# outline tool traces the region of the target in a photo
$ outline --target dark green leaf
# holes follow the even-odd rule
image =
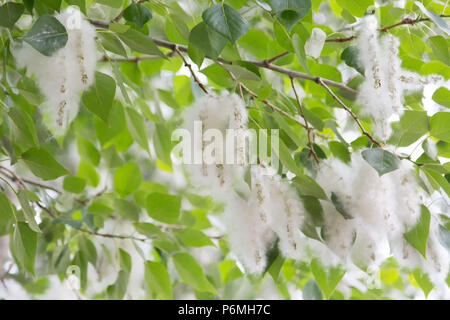
[[[24,36],[23,40],[30,44],[33,47],[42,54],[46,56],[50,56],[57,51],[65,46],[68,40],[67,32],[65,28],[55,17],[48,15],[43,15],[37,20],[29,32]]]
[[[106,123],[108,120],[109,114],[114,100],[116,89],[116,84],[115,80],[111,77],[105,74],[100,72],[95,72],[95,83],[83,94],[82,101],[85,107],[102,119]]]
[[[381,176],[387,173],[395,170],[399,168],[400,161],[397,156],[383,149],[377,148],[367,149],[362,152],[362,157],[378,172],[379,176]]]
[[[202,22],[194,27],[191,31],[189,38],[189,43],[198,48],[207,56],[214,60],[218,58],[222,51],[225,47],[227,43],[227,39],[215,31],[211,28],[210,28],[206,23]]]
[[[215,4],[203,12],[202,16],[204,21],[214,30],[220,34],[225,37],[233,43],[237,41],[243,35],[248,32],[249,27],[247,21],[242,18],[238,12],[228,5],[223,3],[221,4]]]
[[[68,174],[69,172],[54,159],[46,150],[42,149],[33,148],[22,154],[22,159],[33,174],[45,180],[53,180],[61,176]]]
[[[23,13],[25,9],[24,5],[18,3],[8,2],[1,6],[0,7],[0,26],[8,28],[12,28],[17,21],[21,16]]]
[[[141,28],[151,19],[152,19],[152,14],[150,10],[146,7],[138,3],[131,3],[124,11],[123,16],[126,20],[134,23]]]

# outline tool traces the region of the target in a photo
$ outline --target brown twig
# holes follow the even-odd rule
[[[12,269],[13,265],[13,263],[11,263],[8,268],[5,272],[0,278],[0,282],[4,284],[4,282],[9,275]]]
[[[187,62],[187,61],[180,50],[177,45],[175,45],[173,50],[180,56],[183,61],[184,65],[188,68],[194,80],[202,90],[205,94],[208,94],[208,91],[200,81],[194,72],[190,63]]]
[[[291,84],[293,90],[299,107],[299,111],[305,123],[305,128],[307,131],[308,144],[310,149],[310,154],[312,154],[313,155],[316,162],[319,163],[320,161],[314,149],[311,137],[311,133],[312,129],[309,125],[304,113],[303,107],[296,89],[295,87],[294,78],[290,78]]]
[[[377,30],[381,32],[386,32],[393,28],[404,25],[413,25],[417,23],[429,21],[431,21],[430,18],[427,18],[413,19],[409,17],[405,17],[399,22],[395,24],[380,28]],[[351,41],[357,38],[356,34],[351,36],[343,38],[338,38],[326,39],[325,42],[344,42]],[[449,17],[449,15],[440,15],[440,17],[445,18]]]
[[[284,52],[282,53],[277,55],[271,58],[264,60],[262,61],[266,64],[269,64],[274,62],[290,54],[290,52]]]
[[[268,62],[268,60],[257,61],[251,60],[244,60],[244,62],[250,63],[258,67],[264,68],[280,73],[288,75],[290,77],[303,79],[307,80],[314,81],[316,77],[308,75],[308,74],[296,71],[283,68]],[[181,45],[176,44],[168,41],[150,37],[150,38],[157,46],[167,48],[173,50],[177,49],[182,52],[187,52],[188,50],[187,46]],[[349,87],[344,84],[327,79],[322,80],[330,86],[340,89],[352,96],[356,96],[357,91]],[[109,29],[109,23],[95,20],[89,19],[90,23],[97,27]],[[229,65],[233,65],[233,62],[219,57],[215,60],[208,57],[207,58],[223,64]]]
[[[359,127],[362,133],[368,137],[372,143],[373,143],[379,147],[383,145],[375,139],[373,138],[371,134],[367,132],[354,112],[347,106],[345,104],[327,85],[320,77],[316,77],[316,82],[326,89],[329,94],[348,112],[355,121]]]

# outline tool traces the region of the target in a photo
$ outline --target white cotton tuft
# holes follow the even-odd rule
[[[43,119],[56,136],[63,134],[70,123],[75,117],[78,111],[81,93],[93,83],[97,59],[97,53],[95,39],[96,33],[94,28],[85,20],[80,11],[69,8],[55,17],[65,26],[68,34],[68,40],[66,46],[54,53],[50,58],[41,54],[25,42],[23,46],[14,50],[14,55],[19,67],[26,67],[28,72],[35,75],[41,90],[45,96],[46,100],[44,104]]]
[[[403,98],[405,92],[421,90],[425,85],[439,83],[443,81],[442,77],[437,75],[421,76],[412,72],[401,69],[401,60],[398,55],[399,51],[399,40],[391,34],[385,35],[379,39],[378,24],[375,15],[371,15],[364,18],[361,27],[357,42],[359,54],[359,64],[365,68],[365,81],[359,86],[358,101],[363,106],[362,112],[371,117],[374,123],[374,135],[383,141],[387,141],[392,133],[391,123],[397,120],[404,113]]]
[[[287,181],[282,181],[278,175],[265,175],[265,169],[259,166],[253,166],[251,169],[252,191],[253,197],[257,199],[257,203],[260,208],[261,219],[266,222],[277,235],[279,239],[278,247],[286,258],[290,258],[297,259],[301,257],[303,244],[305,237],[301,231],[303,224],[305,214],[305,210],[303,204],[296,191]]]
[[[378,37],[378,23],[375,16],[371,15],[364,18],[361,27],[361,31],[357,42],[358,44],[360,64],[365,67],[365,80],[359,88],[358,100],[363,106],[362,111],[373,119],[375,125],[374,132],[375,136],[385,141],[391,136],[392,130],[390,126],[389,119],[395,112],[394,106],[397,102],[394,103],[389,91],[388,86],[392,84],[392,79],[389,78],[385,68],[390,70],[395,68],[396,62],[394,57],[389,59],[390,65],[386,59],[386,55],[382,53],[382,49],[379,44]],[[388,44],[395,44],[395,40]]]
[[[260,274],[267,265],[266,254],[271,244],[273,244],[274,236],[268,225],[261,222],[260,211],[257,204],[249,199],[242,199],[238,194],[234,194],[229,197],[224,214],[225,222],[227,229],[229,241],[232,251],[243,265],[249,273]]]
[[[347,165],[336,159],[327,160],[322,163],[317,176],[317,182],[323,187],[331,201],[322,201],[324,210],[325,228],[325,240],[332,250],[342,257],[351,257],[353,262],[361,266],[378,265],[393,253],[396,257],[400,256],[403,249],[403,234],[416,225],[420,212],[420,204],[419,187],[408,163],[402,162],[399,169],[379,177],[376,171],[358,154],[353,154],[351,165]],[[337,207],[347,215],[348,220],[335,208]]]
[[[305,46],[305,53],[310,56],[314,58],[319,58],[326,40],[326,34],[322,29],[318,28],[314,28],[312,31],[310,38],[306,41]]]
[[[225,93],[219,96],[212,96],[208,95],[201,98],[191,107],[185,112],[184,128],[190,132],[192,140],[192,147],[191,152],[193,163],[185,165],[191,177],[191,182],[195,187],[209,190],[209,194],[222,195],[227,190],[242,184],[245,171],[246,159],[247,159],[245,150],[238,143],[237,138],[233,139],[235,141],[233,150],[235,154],[234,161],[227,163],[227,153],[229,150],[226,145],[227,141],[227,129],[234,129],[239,137],[247,127],[248,114],[244,103],[240,97],[234,94],[229,94]],[[214,147],[215,137],[208,137],[205,133],[212,129],[223,137],[223,145],[217,144],[217,149]],[[195,163],[196,156],[200,162],[203,158],[203,163]]]

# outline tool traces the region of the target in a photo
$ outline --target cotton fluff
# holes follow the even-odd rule
[[[401,61],[398,55],[399,51],[399,40],[391,34],[385,35],[379,39],[378,24],[376,17],[373,14],[363,19],[359,36],[357,42],[359,54],[359,64],[365,68],[365,81],[359,86],[358,100],[363,106],[362,112],[371,117],[374,122],[374,135],[381,140],[385,141],[392,135],[391,122],[397,120],[404,113],[403,96],[405,92],[421,90],[425,85],[429,84],[442,82],[442,77],[437,75],[421,76],[412,72],[401,69]]]
[[[234,150],[236,155],[236,164],[226,164],[226,153],[222,151],[226,148],[226,129],[232,129],[236,130],[237,136],[242,133],[238,131],[247,129],[248,114],[243,102],[238,95],[225,93],[219,96],[208,95],[200,98],[193,106],[189,108],[185,114],[183,127],[188,130],[191,135],[191,147],[192,161],[197,156],[202,155],[206,156],[207,153],[213,161],[210,165],[204,162],[200,164],[193,163],[185,165],[190,175],[192,184],[196,187],[202,189],[206,189],[208,193],[219,195],[225,195],[225,191],[236,186],[238,184],[242,184],[245,172],[246,156],[245,150]],[[195,127],[196,122],[201,125],[201,129],[203,136],[208,129],[214,129],[219,131],[223,137],[223,148],[220,150],[214,150],[208,153],[208,145],[213,144],[213,139],[205,142],[203,138],[198,136],[199,132],[196,132]],[[235,138],[235,149],[239,146]]]
[[[332,201],[323,201],[325,225],[325,240],[331,249],[343,258],[350,257],[357,264],[363,266],[378,265],[393,253],[398,256],[399,246],[403,248],[403,234],[416,225],[420,212],[421,201],[418,192],[418,185],[408,163],[402,162],[399,169],[379,177],[376,171],[358,154],[353,154],[351,165],[347,165],[336,159],[327,160],[322,163],[317,176],[317,181],[325,190]],[[337,211],[336,207],[346,214],[347,219],[344,218],[343,214]]]
[[[246,270],[251,273],[260,273],[265,269],[267,250],[274,245],[275,238],[279,239],[278,246],[286,257],[299,258],[301,254],[301,247],[304,237],[300,230],[302,226],[304,215],[303,205],[295,190],[289,182],[283,181],[276,173],[261,165],[248,165],[248,152],[244,145],[235,142],[236,162],[229,163],[195,164],[185,164],[192,183],[197,189],[215,197],[219,201],[225,204],[223,218],[225,222],[231,249]],[[222,133],[224,137],[227,129],[243,130],[247,128],[248,116],[244,103],[239,96],[225,93],[219,96],[205,96],[199,99],[185,114],[184,126],[191,134],[191,138],[198,134],[199,120],[204,135],[207,129],[215,129]],[[207,147],[203,141],[191,142],[192,159],[195,153],[202,154]],[[247,185],[246,173],[250,174],[251,183]],[[236,137],[242,137],[243,133],[238,131]],[[216,152],[214,156],[222,156]]]
[[[19,67],[26,67],[28,72],[35,75],[41,90],[45,96],[46,100],[43,106],[43,117],[47,125],[55,135],[62,135],[67,127],[74,118],[78,111],[81,93],[93,83],[96,64],[96,57],[97,53],[95,39],[96,34],[95,30],[85,19],[79,11],[70,7],[55,17],[65,26],[68,34],[68,40],[65,46],[49,57],[43,55],[26,43],[14,51],[14,55]]]
[[[252,195],[256,200],[262,222],[266,222],[279,238],[278,246],[285,257],[296,259],[301,258],[303,244],[305,237],[301,231],[305,214],[305,210],[301,201],[295,189],[289,182],[281,180],[280,176],[276,174],[272,175],[267,175],[265,169],[260,166],[253,166],[251,169]]]
[[[232,251],[237,257],[244,267],[247,272],[255,274],[260,274],[265,268],[267,263],[266,258],[267,251],[273,243],[274,235],[269,226],[261,221],[261,213],[258,204],[253,201],[256,199],[244,199],[235,193],[229,193],[224,215],[230,246]]]
[[[384,141],[388,139],[392,132],[389,121],[389,119],[393,114],[400,113],[402,109],[398,97],[399,91],[396,85],[396,81],[392,77],[397,67],[396,55],[392,57],[392,52],[396,52],[398,44],[394,38],[389,38],[385,43],[382,49],[378,40],[378,23],[375,16],[371,15],[363,19],[361,30],[358,40],[359,57],[360,63],[365,69],[365,81],[360,85],[358,99],[363,106],[363,112],[368,115],[373,119],[375,125],[374,132],[375,136]],[[382,52],[387,49],[389,53]]]

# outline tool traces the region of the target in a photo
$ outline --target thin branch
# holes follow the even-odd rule
[[[106,238],[111,238],[125,240],[134,240],[144,242],[150,239],[148,238],[140,238],[132,236],[117,235],[115,234],[101,233],[93,231],[83,228],[78,228],[74,227],[74,229],[78,230],[78,231],[86,233],[94,236],[98,236]]]
[[[383,32],[387,32],[391,29],[404,25],[414,25],[417,23],[431,21],[429,18],[411,19],[413,18],[407,17],[405,18],[404,18],[399,22],[395,24],[391,25],[378,29],[378,31]],[[351,36],[343,38],[338,38],[326,39],[325,42],[344,42],[351,41],[357,38],[356,34]],[[440,15],[441,18],[445,18],[449,17],[449,15]]]
[[[258,67],[264,68],[280,73],[285,74],[293,78],[298,78],[313,81],[315,81],[316,77],[304,73],[283,68],[272,64],[266,60],[258,61],[248,60],[244,60],[244,62],[250,63]],[[155,38],[149,37],[157,46],[167,48],[173,50],[177,49],[182,52],[187,52],[188,50],[187,46],[181,45],[176,44],[168,41]],[[357,91],[349,87],[344,84],[327,79],[322,79],[326,84],[344,91],[352,96],[356,96]],[[109,28],[109,23],[95,20],[89,19],[90,23],[100,28]],[[218,62],[229,65],[233,65],[233,62],[219,57],[215,60],[208,57],[206,58],[213,60],[217,63]]]
[[[280,54],[273,57],[269,59],[264,60],[262,61],[266,64],[269,64],[274,62],[290,54],[290,52],[284,52]]]
[[[316,80],[317,83],[324,87],[333,98],[348,112],[355,121],[359,127],[362,133],[368,137],[371,141],[379,147],[383,145],[375,139],[367,132],[354,112],[347,106],[345,104],[327,85],[320,77],[317,77]]]
[[[300,100],[299,96],[295,87],[294,78],[290,78],[291,84],[293,90],[299,107],[299,111],[305,123],[305,127],[307,131],[308,144],[310,148],[310,152],[314,157],[315,161],[318,163],[320,162],[316,152],[315,152],[312,141],[311,136],[311,132],[312,128],[310,127],[308,122],[305,116],[302,104]]]
[[[39,187],[45,189],[53,191],[59,194],[63,193],[59,190],[51,186],[43,184],[39,182],[33,181],[25,178],[21,178],[18,176],[12,171],[3,166],[0,166],[0,170],[2,170],[8,172],[10,176],[7,178],[9,178],[14,182],[18,182],[24,187],[25,184],[27,184]]]
[[[0,282],[4,284],[4,282],[9,275],[11,271],[14,264],[12,263],[11,263],[8,268],[5,272],[0,278]]]
[[[194,72],[190,63],[187,62],[187,61],[178,47],[179,46],[175,46],[174,49],[175,53],[176,51],[183,61],[184,65],[188,68],[194,80],[206,95],[208,92],[204,86],[200,81]]]

